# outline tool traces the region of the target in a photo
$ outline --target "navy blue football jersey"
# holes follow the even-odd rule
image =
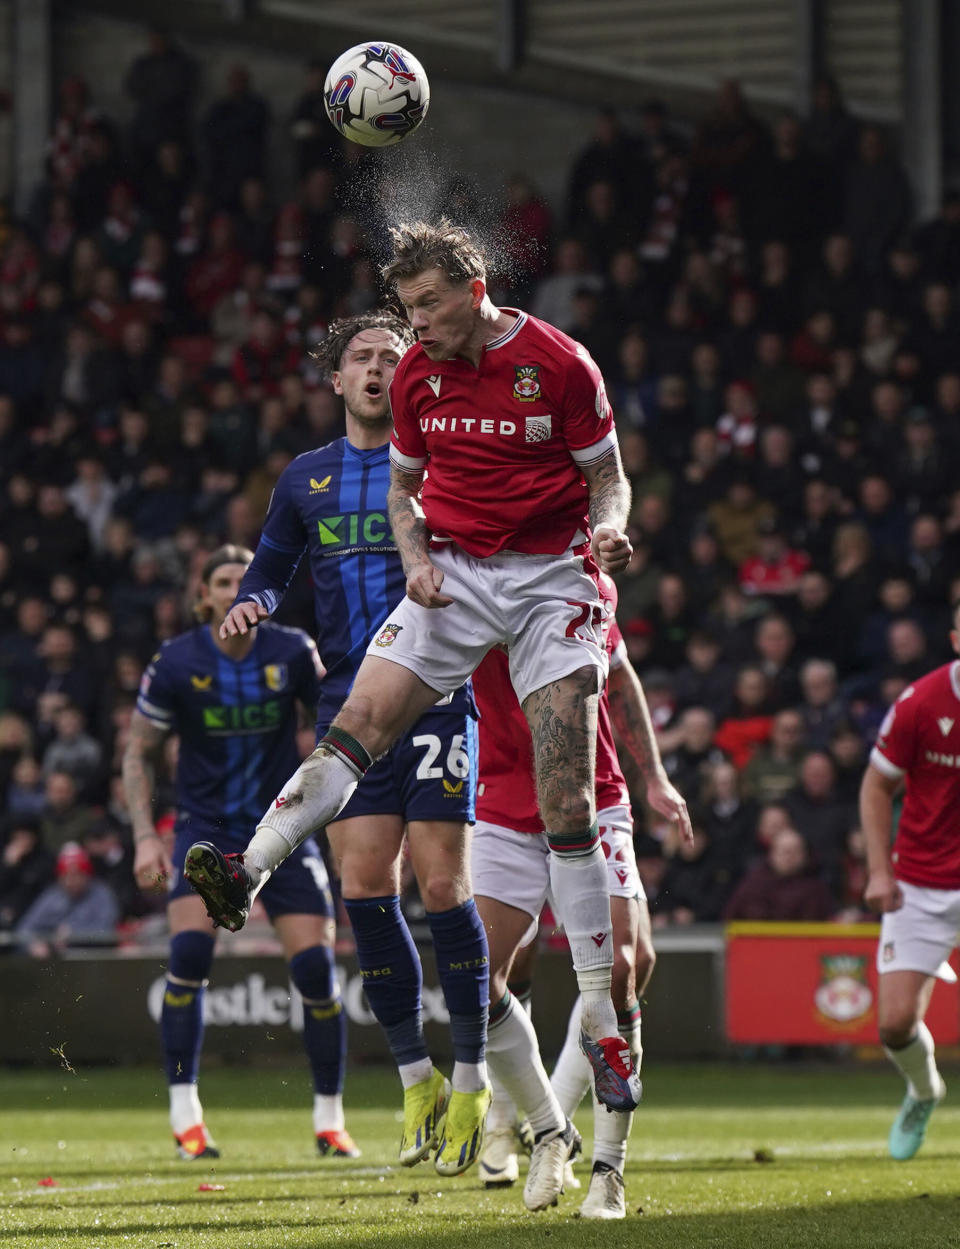
[[[256,823],[300,762],[296,741],[296,700],[314,706],[319,696],[321,667],[315,643],[303,631],[266,622],[258,627],[252,648],[244,660],[232,660],[217,647],[206,624],[166,642],[150,662],[142,677],[136,708],[157,726],[180,735],[176,782],[178,807],[194,821],[233,824]]]
[[[318,724],[327,725],[345,701],[371,638],[405,594],[406,580],[389,523],[386,500],[390,473],[388,444],[369,450],[360,450],[343,438],[299,456],[282,472],[273,493],[255,559],[244,576],[236,602],[255,600],[273,613],[306,549],[315,593],[318,650],[327,672],[321,687]],[[448,705],[457,713],[472,712],[472,691],[467,687],[455,694]]]

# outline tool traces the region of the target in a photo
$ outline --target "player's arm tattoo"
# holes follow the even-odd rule
[[[549,832],[564,834],[582,831],[584,820],[568,813],[577,809],[576,797],[588,797],[591,813],[594,807],[595,741],[598,699],[596,672],[592,669],[584,668],[534,691],[524,702],[523,708],[532,736],[539,806],[544,823]],[[591,823],[594,817],[592,813],[586,823]]]
[[[641,683],[629,662],[625,661],[610,669],[607,685],[607,699],[612,723],[617,736],[637,766],[644,780],[648,781],[662,766],[660,753],[648,707]]]
[[[122,760],[122,779],[135,842],[154,834],[154,818],[152,802],[154,789],[154,761],[167,734],[166,730],[156,725],[136,709],[132,716],[127,741]]]
[[[419,500],[419,495],[423,479],[423,472],[408,472],[391,463],[390,478],[387,499],[390,524],[405,573],[409,573],[411,568],[429,559],[429,532]]]
[[[618,447],[614,446],[610,452],[595,464],[581,467],[589,489],[589,517],[591,528],[595,530],[600,523],[611,525],[621,532],[625,530],[630,510],[631,498],[631,488],[622,466]]]

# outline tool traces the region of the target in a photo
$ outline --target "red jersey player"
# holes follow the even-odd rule
[[[877,962],[879,976],[878,1026],[887,1054],[907,1080],[907,1094],[890,1132],[889,1149],[895,1160],[910,1159],[922,1145],[929,1116],[946,1091],[936,1066],[933,1037],[923,1021],[936,978],[956,980],[946,961],[956,942],[960,923],[960,837],[957,830],[957,813],[960,808],[960,663],[954,661],[931,672],[907,688],[886,715],[864,776],[860,796],[860,813],[867,844],[868,876],[864,900],[883,915]],[[893,799],[899,787],[905,783],[903,806],[892,847]],[[960,654],[960,608],[954,607],[951,646]]]
[[[533,1027],[506,984],[519,952],[536,934],[537,920],[550,890],[549,848],[537,804],[530,731],[512,689],[506,654],[491,650],[474,675],[474,691],[480,713],[480,781],[471,858],[474,894],[489,937],[491,965],[491,1009],[487,1051],[495,1082],[495,1097],[488,1120],[487,1144],[480,1160],[481,1176],[488,1186],[508,1185],[518,1177],[513,1102],[520,1106],[535,1134],[548,1133],[560,1115],[565,1123],[589,1086],[589,1069],[575,1041],[579,1031],[579,1000],[574,1009],[566,1043],[554,1073],[552,1090],[546,1080]],[[643,692],[629,662],[615,616],[616,590],[610,578],[599,578],[605,611],[603,634],[611,670],[599,708],[596,778],[598,821],[607,868],[614,941],[613,998],[621,1034],[639,1071],[641,1053],[639,999],[653,969],[654,957],[646,901],[636,865],[629,795],[617,754],[613,727],[643,771],[650,805],[669,818],[680,816],[684,832],[690,833],[682,800],[663,771]],[[625,1217],[623,1171],[632,1116],[628,1113],[600,1113],[596,1105],[593,1172],[581,1216],[595,1218]],[[568,1154],[557,1137],[555,1150],[533,1155],[523,1197],[529,1209],[538,1209],[552,1199]]]
[[[233,929],[242,926],[261,883],[310,832],[336,818],[369,765],[441,697],[463,685],[491,647],[503,644],[508,650],[511,681],[532,732],[538,797],[550,845],[551,885],[557,914],[564,924],[582,999],[581,1044],[592,1066],[598,1098],[614,1109],[631,1110],[640,1098],[639,1079],[624,1051],[610,994],[613,955],[605,863],[596,820],[594,774],[597,703],[607,665],[600,635],[603,612],[595,578],[596,568],[615,574],[627,565],[632,550],[624,532],[630,497],[602,376],[584,348],[558,331],[518,310],[496,308],[487,294],[485,257],[466,231],[445,221],[393,229],[394,256],[384,269],[419,339],[397,366],[390,392],[394,419],[389,506],[391,528],[407,575],[406,596],[375,634],[347,699],[330,728],[266,812],[240,861],[197,859],[203,870],[192,879],[214,919]],[[445,1173],[464,1169],[478,1154],[489,1097],[484,1065],[457,1061],[437,1166]],[[437,1071],[423,1089],[425,1139],[438,1135],[446,1083]]]

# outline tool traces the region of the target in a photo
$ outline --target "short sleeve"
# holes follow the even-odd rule
[[[870,762],[883,774],[893,778],[901,777],[913,764],[916,734],[916,716],[918,704],[914,697],[914,686],[909,686],[889,709],[881,725],[876,742],[870,756]]]
[[[612,411],[601,372],[586,349],[576,343],[576,351],[568,356],[563,383],[563,428],[565,441],[576,463],[582,467],[604,458],[617,444]]]
[[[422,471],[427,461],[426,445],[414,411],[411,406],[407,374],[402,359],[389,386],[388,394],[393,420],[390,449],[390,462],[405,471],[414,472]]]
[[[137,699],[137,710],[159,728],[169,731],[173,729],[176,715],[176,693],[171,671],[171,663],[164,647],[150,659],[141,679]]]

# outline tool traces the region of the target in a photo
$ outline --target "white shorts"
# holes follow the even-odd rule
[[[877,970],[879,974],[904,970],[920,971],[952,984],[957,977],[946,961],[957,943],[960,926],[960,890],[946,890],[916,886],[900,880],[904,901],[900,910],[883,913],[877,955]]]
[[[549,863],[550,853],[545,834],[528,834],[478,820],[473,829],[471,848],[471,871],[473,892],[496,900],[526,912],[535,922],[549,896],[550,882]],[[609,896],[645,900],[644,890],[637,870],[633,844],[633,826],[629,808],[616,806],[598,813],[601,841],[608,868]]]
[[[587,665],[597,668],[601,689],[608,668],[601,630],[604,610],[595,581],[584,569],[584,559],[571,553],[547,555],[504,552],[482,559],[473,558],[453,543],[431,552],[431,560],[445,574],[441,591],[455,601],[445,608],[426,609],[405,597],[376,631],[366,653],[396,662],[412,671],[429,686],[445,694],[457,689],[468,679],[491,647],[503,643],[508,650],[512,685],[521,703],[534,691]]]

